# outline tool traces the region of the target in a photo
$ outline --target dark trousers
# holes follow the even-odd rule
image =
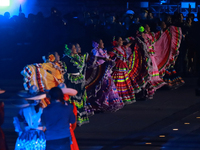
[[[71,142],[69,137],[67,138],[60,139],[54,140],[47,140],[46,143],[46,150],[71,150],[70,145]]]

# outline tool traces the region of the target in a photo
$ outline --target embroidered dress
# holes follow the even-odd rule
[[[132,85],[135,93],[139,93],[141,90],[145,88],[148,82],[149,78],[148,69],[148,65],[150,62],[149,55],[148,55],[146,46],[144,42],[138,37],[136,37],[135,42],[134,50],[130,50],[132,51],[129,57],[128,58],[129,76],[131,80]]]
[[[136,102],[135,97],[134,90],[131,84],[131,81],[128,74],[129,69],[128,68],[127,62],[126,47],[124,46],[120,46],[118,47],[114,47],[112,52],[109,53],[110,57],[114,60],[115,60],[115,64],[116,64],[114,68],[113,69],[112,77],[117,89],[118,93],[120,97],[124,103],[125,104],[129,104],[135,102]]]
[[[79,55],[75,54],[76,55],[72,56],[65,55],[62,60],[67,71],[67,72],[64,76],[65,80],[65,84],[66,84],[68,88],[72,88],[77,90],[78,92],[76,96],[72,96],[71,99],[72,102],[76,105],[78,113],[77,118],[77,125],[80,126],[83,124],[88,123],[89,123],[89,116],[93,115],[94,113],[92,109],[90,109],[90,104],[87,103],[87,95],[85,87],[85,75],[81,73],[83,73],[83,69],[85,65],[85,60],[87,56],[85,55],[81,57]]]
[[[18,117],[14,117],[14,121],[15,131],[19,132],[19,136],[17,139],[15,147],[15,150],[45,150],[46,146],[45,134],[44,133],[42,130],[41,121],[42,108],[39,109],[39,112],[36,112],[34,108],[34,106],[29,106],[31,107],[24,108],[19,111]],[[25,130],[21,130],[19,122],[23,122],[25,126]]]
[[[160,88],[166,84],[160,76],[157,63],[156,62],[154,55],[155,55],[154,45],[155,41],[155,35],[152,33],[148,33],[146,34],[145,35],[146,39],[145,37],[144,41],[147,46],[147,50],[151,59],[151,65],[149,67],[150,83],[153,87],[153,88],[155,91]]]
[[[170,66],[167,70],[166,68],[165,75],[163,78],[164,80],[167,84],[170,89],[176,89],[181,86],[185,83],[183,79],[179,76],[178,75],[175,69],[174,70],[174,66]]]
[[[44,92],[45,90],[49,90],[54,87],[58,86],[59,84],[64,82],[63,73],[64,75],[64,70],[62,66],[62,64],[59,60],[59,62],[53,63],[54,62],[41,63],[37,63],[29,65],[26,66],[21,72],[21,73],[24,77],[24,83],[23,83],[25,90],[28,90],[32,85],[36,85],[41,92]],[[44,99],[41,102],[44,108],[45,107],[51,102],[46,98]]]
[[[117,110],[122,108],[124,104],[123,103],[118,94],[118,92],[111,76],[111,74],[113,66],[114,61],[104,61],[110,57],[107,55],[107,51],[97,47],[92,50],[92,57],[94,58],[90,67],[95,68],[103,64],[105,65],[105,71],[100,73],[103,73],[101,80],[92,88],[88,85],[87,87],[88,91],[87,89],[89,99],[88,99],[94,109],[94,110],[99,111],[117,111]],[[96,79],[94,76],[94,80]]]
[[[155,43],[155,60],[158,65],[159,73],[161,77],[163,77],[165,82],[167,83],[169,88],[176,88],[184,84],[184,80],[177,74],[175,68],[174,70],[175,61],[179,54],[179,49],[182,37],[182,32],[180,27],[171,26],[166,30],[165,30],[159,39]]]

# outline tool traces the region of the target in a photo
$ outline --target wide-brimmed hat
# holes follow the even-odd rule
[[[22,108],[30,106],[31,105],[27,102],[29,101],[27,101],[23,98],[17,95],[14,96],[10,98],[11,100],[11,104],[17,107]]]
[[[61,83],[58,85],[59,89],[60,87],[64,95],[65,94],[66,94],[70,96],[74,96],[78,93],[77,90],[71,88],[67,88],[65,84],[63,83]]]
[[[29,100],[38,100],[46,98],[46,93],[42,92],[39,92],[39,90],[37,86],[33,85],[29,88],[29,90],[22,91],[18,92],[18,95],[23,98]]]
[[[6,93],[5,92],[5,90],[0,89],[0,94]]]

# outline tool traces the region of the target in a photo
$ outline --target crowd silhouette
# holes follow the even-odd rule
[[[198,56],[200,55],[198,51],[199,44],[197,36],[200,31],[199,26],[199,21],[195,22],[194,19],[194,14],[189,13],[185,19],[182,13],[176,12],[172,15],[166,14],[160,14],[160,18],[154,16],[150,10],[143,9],[139,12],[135,12],[131,10],[122,13],[118,12],[109,13],[89,12],[77,13],[79,12],[72,12],[64,15],[56,8],[52,7],[50,17],[44,17],[41,11],[36,14],[28,14],[27,18],[22,11],[18,15],[10,16],[9,12],[5,12],[4,15],[0,15],[0,52],[1,70],[4,70],[9,73],[4,77],[13,77],[12,72],[19,71],[26,64],[42,61],[41,57],[50,51],[56,51],[62,55],[64,48],[64,44],[72,42],[76,42],[80,43],[83,52],[90,52],[92,48],[91,40],[95,37],[102,38],[108,51],[112,48],[112,44],[111,44],[113,36],[127,37],[131,36],[135,36],[139,26],[148,23],[152,32],[156,32],[160,30],[165,30],[168,26],[173,25],[181,27],[183,34],[183,38],[177,63],[177,71],[184,76],[198,75],[199,70],[197,65],[199,61]],[[14,77],[21,77],[19,74]],[[199,19],[199,13],[197,17]]]

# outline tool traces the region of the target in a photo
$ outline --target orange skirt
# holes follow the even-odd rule
[[[72,139],[71,150],[79,150],[79,149],[75,135],[73,130],[70,126],[70,131]]]

